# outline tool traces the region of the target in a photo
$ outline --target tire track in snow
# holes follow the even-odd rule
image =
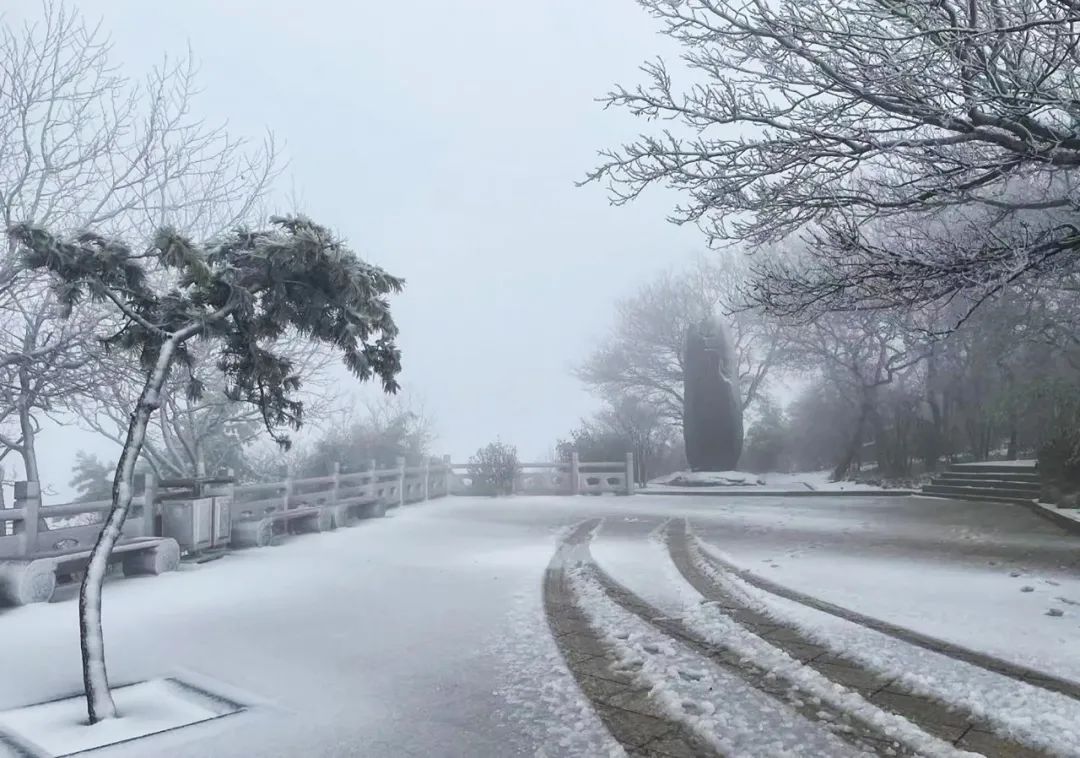
[[[593,561],[588,545],[597,522],[590,522],[590,526],[577,534],[569,569],[571,590],[598,633],[623,667],[636,668],[638,681],[652,690],[654,700],[665,709],[667,718],[686,724],[723,753],[738,758],[745,756],[780,756],[915,755],[879,727],[897,725],[886,716],[875,725],[836,709],[777,674],[755,666],[738,654],[705,643],[678,621],[669,618],[602,572]],[[951,747],[919,732],[925,745],[944,747],[925,753],[929,755],[958,755]]]
[[[744,628],[716,608],[682,577],[670,560],[662,537],[667,522],[652,531],[647,539],[641,534],[612,536],[611,523],[619,530],[618,522],[606,521],[600,539],[591,544],[603,558],[598,563],[599,580],[616,601],[629,603],[628,609],[670,634],[691,645],[707,657],[720,660],[737,670],[749,684],[782,698],[808,718],[831,726],[850,741],[882,755],[972,756],[881,704],[870,703],[848,683],[841,684],[802,663],[806,658],[824,654],[824,648],[781,650],[774,641],[765,640]],[[631,580],[633,589],[628,588],[605,571],[605,566],[613,567],[617,575]]]
[[[686,729],[671,722],[647,697],[647,689],[640,684],[633,673],[616,669],[614,652],[596,633],[578,604],[570,584],[569,572],[589,559],[582,549],[601,522],[595,518],[571,528],[562,538],[547,568],[543,589],[544,606],[551,632],[566,665],[581,691],[589,700],[595,714],[618,744],[618,749],[609,754],[645,758],[666,758],[684,756],[711,758],[717,755]],[[551,756],[578,755],[561,751]],[[548,754],[539,751],[536,758],[547,758]],[[580,758],[594,758],[591,754],[582,753]]]
[[[738,566],[711,551],[706,551],[705,558],[719,569],[739,577],[743,581],[764,591],[865,627],[905,642],[1008,677],[1024,683],[1030,684],[1080,700],[1080,683],[1059,677],[1052,674],[1014,663],[959,645],[866,615],[793,589]],[[706,541],[696,538],[704,545]]]
[[[506,749],[506,755],[530,755],[536,758],[626,758],[626,753],[595,713],[592,702],[580,692],[576,678],[568,668],[564,652],[549,631],[547,611],[534,596],[519,598],[517,607],[510,611],[510,630],[500,630],[482,643],[491,654],[507,661],[496,692],[504,704],[492,715],[516,726],[524,738],[523,752]]]
[[[667,533],[672,560],[690,583],[741,623],[759,628],[780,647],[793,645],[800,649],[825,648],[830,654],[809,659],[808,664],[828,675],[836,673],[837,665],[866,672],[862,689],[871,699],[884,702],[917,723],[944,736],[957,724],[946,716],[951,712],[961,716],[970,726],[954,740],[956,745],[988,755],[1015,758],[1046,755],[1080,756],[1075,726],[1080,713],[1080,704],[1065,694],[1041,689],[1037,685],[901,639],[874,628],[784,596],[776,596],[728,568],[732,565],[707,549],[704,544],[690,535],[688,524],[673,522]]]

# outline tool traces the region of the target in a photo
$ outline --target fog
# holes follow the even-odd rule
[[[601,186],[574,187],[595,162],[596,151],[634,136],[641,125],[625,113],[606,111],[594,100],[618,81],[633,77],[640,62],[670,48],[651,19],[629,0],[510,3],[493,0],[448,3],[254,2],[145,3],[132,0],[83,0],[77,7],[89,18],[101,18],[125,74],[139,76],[169,53],[180,55],[190,46],[201,67],[197,106],[208,122],[228,121],[231,133],[258,139],[269,129],[283,143],[288,165],[277,186],[284,209],[290,202],[345,236],[361,254],[408,280],[404,293],[393,301],[405,366],[400,378],[407,392],[421,398],[438,423],[435,449],[461,460],[497,436],[514,443],[525,458],[539,456],[596,404],[569,371],[611,325],[612,303],[652,274],[701,253],[700,233],[664,221],[676,198],[653,192],[631,207],[612,208]],[[103,458],[115,459],[109,443],[70,427],[42,434],[42,479],[63,496],[76,449],[101,450]],[[8,20],[39,12],[38,0],[19,0],[7,5]]]
[[[144,756],[467,756],[1080,755],[1080,353],[1078,4],[1040,0],[811,0],[271,1],[8,0],[0,25],[0,369],[0,754]]]

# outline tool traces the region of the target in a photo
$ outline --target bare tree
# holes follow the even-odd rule
[[[1080,58],[1076,37],[1080,6],[1070,0],[941,0],[929,4],[876,0],[638,0],[683,48],[684,69],[671,71],[662,60],[645,64],[646,84],[612,91],[605,100],[636,115],[677,124],[606,153],[589,180],[607,180],[616,203],[628,202],[653,183],[676,188],[684,197],[674,220],[699,223],[712,240],[786,244],[800,231],[808,256],[787,268],[774,261],[758,272],[755,300],[780,313],[920,303],[969,290],[973,306],[1000,288],[1027,277],[1073,265],[1080,234],[1072,213],[1077,201],[1075,169],[1080,165],[1080,117],[1074,73]]]
[[[793,355],[810,372],[821,372],[856,410],[848,444],[835,467],[832,478],[839,480],[844,478],[858,458],[870,432],[880,437],[879,395],[882,387],[894,381],[897,376],[913,370],[923,357],[921,353],[912,351],[904,339],[910,328],[905,318],[897,314],[880,312],[828,314],[799,329],[791,329],[791,348]]]
[[[242,477],[245,466],[244,452],[266,434],[258,408],[231,398],[216,366],[211,344],[195,343],[189,351],[190,364],[168,379],[162,389],[159,413],[150,421],[141,456],[159,478],[187,478],[212,473],[224,468],[234,468]],[[106,384],[97,383],[84,392],[85,399],[71,405],[84,426],[122,447],[130,420],[127,410],[137,399],[141,388],[139,372],[122,354],[111,353],[99,358],[98,365],[106,365],[110,381]],[[333,356],[296,333],[279,340],[277,351],[291,362],[292,371],[303,378],[305,388],[297,394],[303,403],[309,426],[317,426],[336,406],[339,394],[326,373]],[[199,398],[192,398],[187,389],[193,380],[203,389]]]
[[[18,222],[42,224],[63,232],[91,228],[149,243],[144,231],[166,223],[199,236],[235,225],[249,217],[263,199],[276,172],[276,148],[271,137],[258,149],[192,116],[197,71],[191,56],[163,63],[140,82],[129,80],[116,68],[106,35],[61,0],[44,0],[40,19],[22,27],[0,27],[0,217],[6,229]],[[102,313],[76,304],[76,317],[68,319],[53,297],[45,296],[39,273],[18,270],[11,242],[0,259],[0,417],[0,447],[22,456],[26,478],[39,478],[35,445],[42,414],[59,413],[88,389],[101,384],[93,337]]]
[[[673,434],[670,424],[666,424],[656,408],[638,398],[628,396],[609,403],[607,407],[597,414],[595,423],[603,430],[609,431],[627,442],[634,456],[637,482],[644,487],[651,476],[655,476],[657,465],[665,452],[671,447]]]
[[[264,461],[262,467],[277,471],[287,467],[304,475],[321,476],[329,472],[336,462],[348,467],[365,466],[374,460],[378,466],[392,466],[399,457],[404,457],[412,465],[420,464],[430,455],[435,436],[435,421],[421,399],[403,394],[396,394],[365,403],[360,407],[341,408],[335,412],[332,421],[325,426],[321,435],[304,452],[292,457],[278,454]]]
[[[577,370],[577,376],[602,396],[614,402],[629,396],[647,400],[671,423],[681,427],[683,412],[684,349],[687,330],[707,315],[720,311],[730,328],[740,375],[740,386],[744,410],[750,406],[764,387],[770,371],[776,366],[783,352],[784,330],[779,322],[765,320],[749,309],[735,310],[741,279],[745,272],[736,258],[726,257],[718,260],[703,261],[689,271],[665,273],[641,287],[634,295],[618,303],[615,327],[611,333]]]

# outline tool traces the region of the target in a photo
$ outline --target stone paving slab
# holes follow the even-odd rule
[[[929,733],[963,748],[978,752],[991,758],[1022,758],[1047,755],[1024,744],[995,735],[988,722],[971,714],[961,713],[951,704],[906,691],[896,682],[864,668],[850,660],[836,655],[809,639],[798,628],[782,626],[774,619],[747,607],[699,571],[690,558],[688,551],[689,528],[685,522],[671,521],[667,532],[669,553],[680,573],[706,598],[725,608],[736,609],[729,614],[747,629],[766,638],[773,645],[798,658],[806,665],[835,682],[849,687],[880,707],[902,716]],[[953,646],[929,647],[925,638],[918,646],[952,657]],[[730,570],[726,564],[713,562],[717,570]],[[1008,676],[1008,666],[993,669]],[[751,581],[746,574],[739,572],[740,579]],[[959,658],[970,663],[969,656]],[[1015,677],[1029,682],[1029,677]]]

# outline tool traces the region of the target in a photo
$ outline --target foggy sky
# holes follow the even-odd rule
[[[284,142],[288,164],[281,190],[295,193],[310,216],[342,233],[363,256],[408,279],[406,291],[392,303],[401,331],[404,387],[422,397],[437,419],[437,450],[461,460],[497,436],[515,444],[524,458],[537,458],[598,404],[568,372],[611,325],[613,302],[658,271],[700,253],[704,242],[698,230],[665,222],[675,197],[655,191],[629,207],[611,208],[602,186],[574,187],[596,160],[595,152],[651,127],[621,111],[605,111],[594,100],[617,82],[635,84],[642,61],[672,50],[652,20],[633,0],[543,0],[539,2],[415,0],[409,3],[260,0],[82,0],[77,5],[89,18],[100,18],[113,37],[115,58],[129,75],[139,75],[169,51],[182,55],[189,43],[202,67],[196,108],[210,123],[228,120],[231,132],[258,138],[269,128]],[[81,447],[113,460],[116,451],[90,433],[47,430],[41,440],[43,479],[65,493],[75,451]],[[8,0],[8,19],[38,11],[37,0]]]

